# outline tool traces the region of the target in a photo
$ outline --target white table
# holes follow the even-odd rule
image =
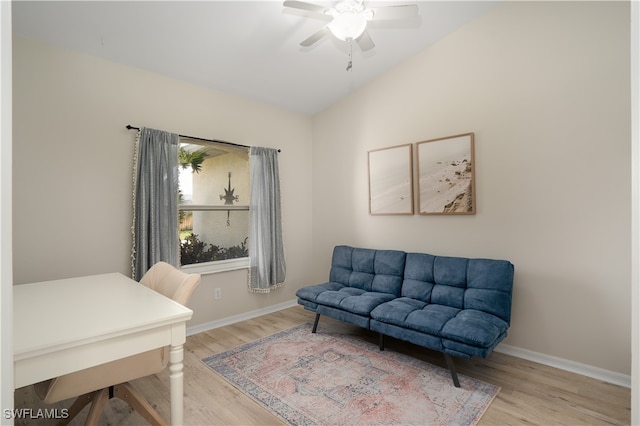
[[[164,346],[170,346],[169,357],[171,408],[171,424],[180,426],[183,421],[183,349],[186,338],[186,322],[193,316],[191,310],[119,273],[107,274],[19,285],[14,286],[14,388],[18,388],[65,374]]]

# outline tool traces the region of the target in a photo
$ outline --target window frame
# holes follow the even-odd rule
[[[250,267],[250,260],[248,256],[243,258],[239,258],[222,260],[207,262],[197,263],[185,265],[180,268],[183,272],[190,273],[196,273],[204,275],[247,269]]]

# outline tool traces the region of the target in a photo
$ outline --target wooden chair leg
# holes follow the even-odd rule
[[[85,426],[97,426],[105,406],[109,399],[108,389],[102,389],[94,393],[93,403],[92,401],[91,407],[85,422]]]
[[[77,398],[68,410],[68,417],[59,421],[57,426],[65,426],[69,424],[85,406],[92,402],[95,392],[91,392],[80,396]]]
[[[128,383],[124,383],[114,387],[114,396],[119,398],[126,402],[136,411],[152,425],[157,426],[166,426],[168,425],[155,409],[147,402],[145,398]]]

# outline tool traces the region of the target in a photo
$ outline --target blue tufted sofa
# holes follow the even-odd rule
[[[297,292],[298,303],[316,313],[313,330],[315,334],[321,314],[377,332],[380,337],[380,349],[384,350],[384,336],[390,336],[444,353],[455,387],[460,387],[452,356],[467,359],[474,357],[486,357],[506,336],[510,322],[514,267],[509,261],[501,260],[437,256],[393,250],[376,250],[343,246],[334,247],[329,282],[300,288]]]

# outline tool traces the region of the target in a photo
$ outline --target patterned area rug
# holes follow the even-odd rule
[[[459,374],[461,388],[454,387],[448,370],[390,350],[380,351],[376,345],[344,335],[334,334],[320,329],[312,335],[310,323],[302,325],[204,359],[207,365],[240,390],[290,424],[295,425],[357,425],[361,424],[468,425],[476,424],[499,391],[499,387]]]

